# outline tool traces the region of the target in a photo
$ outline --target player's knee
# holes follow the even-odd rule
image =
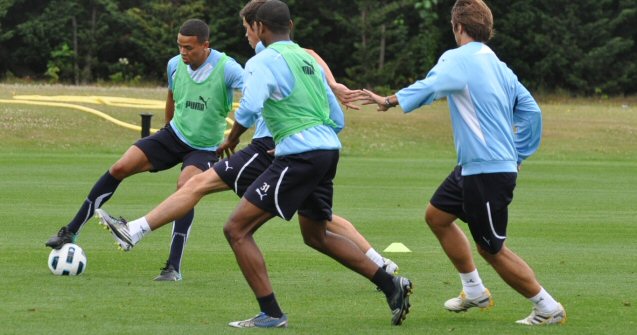
[[[439,211],[438,211],[430,205],[429,205],[426,210],[425,215],[425,221],[429,227],[433,230],[446,226],[451,222],[448,222],[439,216]]]
[[[236,234],[236,229],[234,229],[232,224],[230,220],[229,222],[224,225],[223,230],[224,235],[227,241],[231,244],[233,243],[233,240],[236,240],[237,232]]]
[[[425,218],[424,216],[425,221],[430,228],[432,228],[434,225],[434,220],[435,218],[427,211],[425,214]]]
[[[315,248],[315,247],[317,243],[315,239],[311,236],[309,236],[306,234],[302,234],[303,240],[306,245],[310,247]]]
[[[501,251],[503,246],[503,242],[497,241],[493,241],[493,240],[488,243],[485,243],[487,242],[477,244],[477,249],[479,253],[484,259],[488,261],[499,254]]]
[[[241,229],[242,225],[231,217],[228,222],[224,225],[223,229],[224,235],[227,241],[232,245],[239,243],[251,233],[245,229]]]
[[[312,234],[310,234],[304,233],[306,234],[302,234],[303,238],[305,244],[310,247],[317,250],[323,250],[324,240],[319,237]]]
[[[110,174],[114,177],[119,180],[122,180],[126,178],[132,174],[132,169],[128,166],[120,161],[119,161],[114,164],[113,164],[109,170]]]
[[[177,189],[181,189],[183,187],[187,184],[189,180],[184,180],[181,178],[180,178],[177,183]]]
[[[196,183],[196,178],[200,175],[198,174],[193,176],[191,175],[181,175],[178,180],[177,185],[177,189],[180,189],[190,183],[190,186],[194,186],[197,184],[193,183],[192,183],[194,179]]]

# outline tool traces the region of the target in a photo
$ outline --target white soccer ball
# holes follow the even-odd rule
[[[72,243],[67,243],[59,249],[54,249],[50,252],[48,260],[48,265],[53,274],[57,275],[72,276],[79,275],[86,270],[87,263],[87,259],[86,255],[81,247]]]

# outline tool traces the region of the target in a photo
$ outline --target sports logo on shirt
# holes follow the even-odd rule
[[[200,111],[204,111],[208,107],[207,104],[210,99],[211,98],[205,98],[201,96],[199,96],[199,100],[197,101],[186,101],[186,108],[188,108]]]
[[[307,75],[314,75],[315,71],[314,67],[311,63],[304,60],[302,61],[307,65],[303,65],[302,67],[303,73],[305,73]]]

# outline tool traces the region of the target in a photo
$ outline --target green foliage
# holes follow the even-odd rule
[[[178,54],[176,40],[179,28],[184,21],[190,18],[205,19],[204,15],[205,1],[199,0],[186,2],[162,1],[144,2],[141,6],[128,8],[125,13],[126,21],[130,26],[131,30],[126,37],[130,48],[128,58],[132,60],[136,60],[141,63],[148,74],[152,75],[152,79],[161,79],[165,78],[167,60]]]
[[[192,17],[204,19],[211,27],[211,46],[244,63],[254,54],[246,41],[238,13],[246,1],[222,0],[215,1],[117,0],[0,0],[0,74],[11,72],[19,77],[52,78],[56,65],[59,69],[59,81],[90,82],[115,79],[126,81],[125,76],[142,77],[144,81],[164,82],[166,61],[177,53],[175,36],[182,21]],[[490,45],[530,89],[551,92],[566,91],[576,95],[597,95],[599,91],[609,95],[620,95],[637,93],[637,17],[637,3],[633,0],[586,0],[569,2],[546,0],[514,0],[510,1],[487,1],[494,13],[496,34]],[[338,80],[350,86],[398,89],[424,77],[445,50],[456,47],[449,26],[450,10],[456,0],[344,0],[322,1],[288,0],[295,24],[294,39],[306,48],[313,49],[325,59]],[[73,75],[58,64],[51,63],[51,53],[65,43],[76,52],[73,62]],[[120,58],[127,58],[134,66],[126,73],[113,67]],[[77,37],[77,51],[73,44]]]
[[[16,0],[0,0],[0,18],[4,18],[8,12],[9,8],[13,6]],[[11,37],[10,33],[8,34],[2,30],[2,20],[0,20],[0,42],[1,42]]]
[[[45,74],[49,79],[49,83],[58,83],[62,79],[71,79],[73,75],[72,61],[75,56],[74,51],[70,49],[68,45],[64,43],[57,49],[52,51],[50,59],[47,65],[47,70]]]
[[[255,53],[247,42],[239,13],[243,7],[244,1],[228,0],[218,0],[216,1],[209,1],[205,8],[207,14],[205,18],[209,25],[211,34],[210,39],[210,44],[212,48],[227,53],[241,64],[243,64]]]
[[[519,1],[493,5],[497,35],[493,42],[493,47],[503,60],[509,64],[523,81],[533,88],[540,88],[550,91],[559,88],[566,89],[577,94],[589,95],[600,89],[609,94],[624,94],[637,92],[633,78],[637,75],[637,66],[634,61],[637,57],[635,25],[637,21],[637,3],[625,1],[579,1],[566,3],[551,1]]]

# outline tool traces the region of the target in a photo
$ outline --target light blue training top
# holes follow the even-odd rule
[[[254,131],[253,139],[257,138],[261,138],[268,137],[272,138],[272,135],[269,130],[265,124],[265,122],[259,112],[259,116],[255,121],[255,133]],[[266,49],[265,48],[265,47],[261,41],[259,41],[255,47],[255,54],[257,54]]]
[[[228,103],[232,103],[233,97],[233,90],[242,90],[244,74],[243,69],[235,60],[229,57],[225,66],[225,81],[228,92]],[[190,66],[187,66],[188,72],[193,80],[198,83],[205,81],[209,76],[223,55],[222,53],[210,48],[210,54],[203,64],[193,71]],[[168,88],[172,93],[174,80],[178,64],[181,56],[177,55],[168,61],[167,68]],[[173,130],[180,140],[192,147],[197,149],[209,151],[215,151],[218,147],[199,148],[194,146],[184,137],[171,120],[170,125]]]
[[[248,129],[253,124],[262,120],[261,115],[264,104],[268,99],[281,100],[291,94],[295,83],[294,77],[285,60],[277,51],[271,48],[267,48],[259,52],[248,61],[245,67],[244,88],[239,107],[235,113],[235,121]],[[337,150],[342,147],[337,135],[344,127],[344,115],[341,108],[329,86],[321,69],[330,109],[330,117],[336,125],[336,129],[322,124],[285,138],[276,146],[275,155],[280,156],[301,153],[316,150]],[[294,42],[288,41],[281,41],[275,43],[289,44]],[[260,126],[266,126],[257,123],[257,132]]]
[[[458,163],[462,168],[462,175],[470,175],[484,173],[517,172],[517,166],[536,151],[540,144],[542,129],[542,121],[541,110],[529,92],[518,80],[516,75],[502,62],[488,46],[479,42],[470,42],[458,48],[449,50],[442,55],[437,63],[429,72],[425,78],[397,92],[396,96],[401,107],[406,113],[440,98],[447,97],[450,110],[455,145],[458,157]]]

